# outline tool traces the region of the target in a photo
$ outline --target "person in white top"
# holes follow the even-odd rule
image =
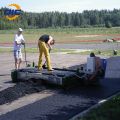
[[[19,69],[20,67],[20,65],[22,61],[22,54],[21,49],[22,45],[25,45],[25,41],[23,36],[22,33],[23,32],[22,28],[19,28],[17,34],[15,35],[14,42],[14,53],[15,65],[15,69]]]

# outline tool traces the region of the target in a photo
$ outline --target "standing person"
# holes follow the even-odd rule
[[[17,34],[15,35],[14,42],[14,53],[15,65],[15,69],[19,69],[22,61],[22,57],[21,46],[24,45],[25,45],[25,41],[23,36],[22,33],[23,32],[22,28],[19,28]]]
[[[52,36],[48,35],[44,34],[46,35],[43,35],[39,38],[38,43],[39,50],[39,54],[38,69],[41,70],[42,68],[42,55],[44,54],[47,64],[47,67],[48,71],[52,71],[53,70],[51,64],[50,60],[50,56],[49,52],[52,48],[51,44],[52,45],[54,45],[55,41]]]

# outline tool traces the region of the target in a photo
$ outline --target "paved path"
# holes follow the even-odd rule
[[[56,43],[55,48],[71,49],[90,49],[94,50],[95,49],[102,50],[106,50],[119,49],[120,47],[120,43],[94,43],[86,44],[82,43],[80,44],[57,44]]]
[[[118,43],[119,42],[115,43],[87,43],[89,44],[85,43],[87,44],[82,43],[80,44],[81,43],[75,44],[55,44],[54,48],[61,49],[95,49],[104,50],[108,50],[119,49],[120,47],[120,42]],[[11,44],[2,44],[4,45],[0,45],[0,48],[9,47],[7,48],[12,47],[14,46]],[[27,47],[32,47],[36,48],[36,44],[27,44],[26,48]]]
[[[44,91],[37,93],[25,96],[21,98],[17,99],[13,102],[8,104],[5,104],[0,106],[0,120],[67,120],[82,111],[104,99],[114,94],[119,91],[120,91],[120,79],[115,79],[113,78],[109,79],[105,78],[107,79],[101,79],[100,81],[100,85],[98,86],[94,86],[90,87],[86,86],[80,86],[79,88],[75,88],[67,91],[61,90],[63,89],[52,88],[48,88]],[[73,61],[73,65],[80,63],[81,60],[86,59],[86,57],[74,56],[69,57],[71,56],[62,55],[60,58],[60,55],[56,55],[53,57],[54,61],[58,62],[58,66],[61,66],[63,61],[61,60],[66,58],[65,62],[64,60],[64,66],[69,66]],[[1,76],[2,80],[2,84],[12,84],[8,81],[10,81],[10,76],[6,76],[5,78]],[[6,72],[3,68],[7,68],[6,65],[1,69],[2,74]],[[8,64],[7,66],[12,66]],[[35,56],[33,55],[28,55],[31,56]],[[8,59],[10,60],[11,59],[12,61],[12,58]],[[2,69],[3,69],[3,73],[2,70]],[[15,86],[10,86],[13,87]]]

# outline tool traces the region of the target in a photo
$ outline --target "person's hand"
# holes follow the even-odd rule
[[[16,41],[16,44],[19,45],[22,43],[20,41]]]
[[[51,51],[51,49],[49,49],[49,54]]]
[[[23,41],[20,43],[23,45],[25,45],[25,42]]]
[[[49,54],[51,52],[52,48],[51,46],[49,49]]]

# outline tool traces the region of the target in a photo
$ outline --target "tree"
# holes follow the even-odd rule
[[[93,27],[100,26],[104,26],[108,28],[113,27],[111,26],[117,27],[115,26],[120,26],[120,9],[116,9],[109,11],[111,10],[86,10],[81,13],[77,12],[68,13],[64,12],[56,12],[58,11],[52,12],[34,13],[30,12],[26,12],[22,11],[22,13],[19,18],[14,20],[15,21],[10,21],[6,19],[4,15],[4,10],[7,8],[1,8],[0,11],[0,29],[13,29],[18,27],[22,27],[26,29],[29,28],[39,28],[56,27],[72,27],[70,26],[77,27],[87,27],[91,26]]]
[[[111,22],[110,21],[106,21],[105,24],[106,29],[107,28],[111,28],[112,26]]]

